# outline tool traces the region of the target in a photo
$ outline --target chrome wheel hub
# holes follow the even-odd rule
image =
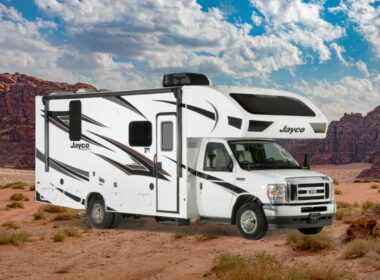
[[[248,234],[251,234],[256,230],[257,226],[257,218],[255,214],[252,210],[247,210],[241,215],[240,222],[241,226],[244,232]]]
[[[103,221],[104,217],[104,211],[103,207],[99,203],[95,203],[93,206],[91,215],[94,221],[99,224],[100,223]]]

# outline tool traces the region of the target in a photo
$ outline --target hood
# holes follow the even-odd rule
[[[285,183],[285,178],[304,177],[327,177],[327,176],[321,173],[315,171],[304,169],[272,169],[270,170],[251,170],[249,171],[243,170],[245,176],[250,177],[255,177],[256,179],[260,178],[267,182],[274,183],[280,183],[278,184]]]

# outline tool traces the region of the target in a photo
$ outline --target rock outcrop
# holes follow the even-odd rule
[[[358,178],[373,179],[377,178],[376,179],[380,178],[380,158],[373,163],[371,167],[362,171],[358,176]]]
[[[349,239],[366,238],[373,237],[375,238],[380,237],[380,203],[379,203],[367,210],[361,215],[352,222],[346,231]]]
[[[311,157],[312,164],[345,164],[357,162],[367,162],[372,163],[380,159],[380,106],[377,106],[374,110],[369,112],[365,117],[358,113],[346,114],[338,121],[332,121],[329,126],[326,140],[288,140],[282,142],[296,158],[300,162],[302,162],[304,154],[308,153]]]
[[[65,83],[50,82],[33,77],[18,73],[13,74],[5,73],[0,75],[0,167],[19,168],[31,169],[34,168],[34,141],[35,137],[34,133],[35,119],[35,96],[40,95],[44,96],[54,91],[76,91],[81,88],[96,90],[93,86],[86,84],[79,83],[72,85]]]

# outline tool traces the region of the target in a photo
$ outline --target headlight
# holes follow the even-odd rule
[[[287,201],[287,189],[286,184],[271,184],[267,186],[267,193],[268,197],[272,204],[279,204],[286,203]]]

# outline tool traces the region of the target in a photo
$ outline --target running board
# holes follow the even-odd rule
[[[208,217],[201,217],[196,221],[199,222],[205,222],[215,224],[231,224],[231,219],[227,218]]]
[[[185,226],[190,225],[190,219],[185,219],[173,218],[155,217],[156,220],[159,224],[168,225]]]

